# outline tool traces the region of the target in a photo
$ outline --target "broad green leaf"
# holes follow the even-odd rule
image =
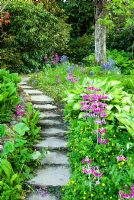
[[[82,105],[78,102],[73,105],[73,110],[80,110],[81,106]]]
[[[13,152],[15,148],[13,143],[11,141],[7,141],[4,145],[3,150],[3,154],[7,155],[8,153],[12,153]]]
[[[39,151],[35,151],[32,155],[32,159],[35,160],[41,157],[41,153]]]
[[[14,132],[15,130],[18,134],[23,136],[24,134],[25,136],[25,132],[28,131],[29,131],[29,129],[26,124],[22,123],[18,123],[20,124],[16,124],[14,127]]]

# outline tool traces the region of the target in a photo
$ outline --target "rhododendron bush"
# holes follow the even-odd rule
[[[56,17],[50,13],[45,10],[42,4],[35,5],[32,1],[14,0],[13,1],[9,1],[5,7],[5,13],[9,13],[9,16],[5,15],[5,17],[0,18],[0,24],[3,23],[2,32],[2,42],[1,40],[2,46],[2,65],[8,67],[12,70],[24,72],[37,71],[45,65],[45,54],[49,55],[54,51],[59,51],[61,52],[65,50],[67,43],[69,39],[69,33],[70,29],[68,25],[63,20]]]
[[[69,183],[65,188],[63,200],[69,200],[73,199],[76,200],[91,199],[95,200],[102,199],[108,200],[109,199],[117,200],[130,199],[134,199],[134,141],[134,96],[125,92],[120,81],[110,81],[107,79],[96,79],[92,80],[86,77],[82,85],[76,85],[76,89],[66,92],[66,98],[64,99],[66,103],[65,112],[66,120],[70,122],[69,141],[70,154],[69,153],[73,175]]]

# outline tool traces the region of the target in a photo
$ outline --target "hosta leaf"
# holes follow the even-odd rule
[[[73,110],[80,110],[81,106],[82,105],[78,102],[73,105]]]

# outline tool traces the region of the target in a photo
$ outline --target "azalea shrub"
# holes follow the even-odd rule
[[[88,199],[98,200],[99,199],[114,199],[112,200],[134,199],[134,157],[133,153],[134,149],[134,106],[133,108],[134,99],[133,95],[125,92],[120,81],[110,81],[107,79],[95,79],[85,78],[82,85],[77,85],[75,89],[66,92],[66,98],[64,99],[66,103],[65,112],[66,119],[70,124],[70,128],[68,136],[68,143],[70,151],[69,154],[72,171],[72,177],[69,183],[64,189],[64,200],[79,199],[79,200]]]
[[[0,122],[7,122],[11,120],[12,115],[15,110],[15,106],[20,102],[20,99],[17,93],[17,83],[21,82],[20,81],[20,77],[15,73],[9,73],[9,71],[2,69],[0,69]]]

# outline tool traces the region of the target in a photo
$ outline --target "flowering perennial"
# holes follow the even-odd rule
[[[134,198],[134,185],[132,185],[131,188],[131,193],[129,194],[124,193],[123,191],[119,191],[119,200],[126,199],[130,199]]]
[[[106,124],[106,120],[105,119],[107,116],[106,112],[107,108],[107,104],[104,102],[107,98],[108,100],[108,96],[104,94],[100,94],[101,90],[100,88],[96,88],[92,86],[89,86],[87,89],[88,93],[90,90],[90,94],[83,94],[82,99],[84,100],[81,103],[82,106],[80,110],[85,112],[84,117],[86,118],[90,117],[94,118],[94,124],[98,125],[97,126],[97,130],[94,130],[94,134],[98,135],[97,136],[97,143],[103,144],[107,144],[109,140],[104,138],[106,133],[106,128],[102,126]]]
[[[80,79],[71,73],[68,73],[67,77],[65,78],[71,82],[78,82],[79,80]]]
[[[19,116],[19,118],[23,116],[25,112],[24,111],[24,106],[20,105],[17,105],[16,108],[16,114],[18,118]]]
[[[93,175],[93,180],[95,180],[95,184],[97,185],[100,184],[100,178],[102,178],[102,173],[100,173],[99,168],[98,166],[91,166],[91,160],[87,157],[82,160],[82,164],[86,164],[87,166],[82,168],[82,172],[85,174],[86,174],[90,175],[88,176]],[[97,177],[97,181],[96,179]]]

